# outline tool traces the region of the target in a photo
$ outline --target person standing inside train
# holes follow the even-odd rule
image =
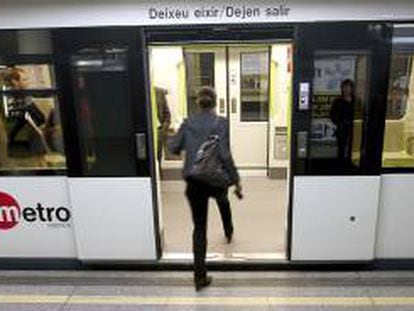
[[[228,184],[234,184],[236,188],[235,193],[240,199],[242,196],[242,189],[239,176],[232,157],[229,146],[229,131],[228,120],[222,117],[217,116],[215,111],[217,96],[215,90],[210,87],[202,87],[198,93],[197,103],[200,111],[184,121],[178,132],[173,138],[169,146],[170,152],[179,155],[184,149],[185,153],[185,159],[183,171],[183,175],[186,182],[186,194],[191,210],[194,228],[193,233],[194,271],[194,282],[197,291],[209,285],[212,279],[207,273],[205,262],[207,249],[207,229],[208,201],[210,197],[214,198],[217,202],[223,223],[224,233],[228,243],[231,242],[233,234],[233,226],[230,205],[228,198],[228,187],[216,187],[191,178],[191,170],[200,147],[213,133],[219,137],[220,150],[223,166],[228,174],[231,182]]]
[[[4,106],[8,104],[3,100],[0,104],[0,169],[4,169],[8,167],[8,139],[6,122],[6,118],[5,111],[7,110]],[[2,90],[5,83],[6,75],[8,74],[7,70],[6,72],[2,71],[1,74],[1,84]]]
[[[13,96],[9,112],[13,119],[14,123],[10,130],[8,137],[8,150],[12,149],[14,145],[18,145],[17,138],[20,132],[25,131],[26,135],[28,149],[26,151],[28,156],[27,157],[30,161],[26,164],[31,167],[42,168],[48,166],[46,159],[46,156],[48,152],[48,147],[44,137],[42,128],[46,121],[46,118],[44,114],[30,96],[27,96],[23,94],[17,94]],[[22,69],[13,66],[5,77],[5,82],[8,87],[13,90],[20,91],[26,89],[27,85],[27,82]]]
[[[353,124],[356,101],[354,82],[349,79],[347,79],[341,82],[341,95],[334,100],[330,113],[330,117],[336,128],[337,150],[337,158],[342,165],[350,165],[352,157],[353,133]]]
[[[8,163],[8,143],[7,134],[6,121],[4,115],[2,111],[0,111],[0,169],[3,169],[7,167]],[[2,108],[1,105],[0,108]]]
[[[168,90],[158,87],[155,88],[155,93],[157,109],[157,116],[158,122],[157,135],[158,139],[157,150],[157,157],[160,175],[162,178],[162,169],[163,149],[166,144],[168,131],[171,124],[171,113],[168,104],[167,100],[167,96]]]

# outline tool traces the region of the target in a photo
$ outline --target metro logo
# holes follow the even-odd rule
[[[19,205],[13,197],[6,193],[0,191],[0,230],[8,230],[13,228],[19,223],[21,215],[21,210]]]
[[[50,206],[45,206],[39,202],[33,207],[30,206],[20,207],[16,200],[11,195],[4,192],[0,192],[0,230],[8,230],[12,229],[22,222],[28,225],[35,223],[40,224],[44,224],[51,228],[65,228],[70,227],[71,211],[67,208],[63,206],[56,207]]]

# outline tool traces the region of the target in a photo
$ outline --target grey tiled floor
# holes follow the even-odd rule
[[[277,180],[264,177],[242,177],[245,198],[241,201],[237,200],[231,191],[229,194],[232,210],[235,230],[233,243],[229,245],[225,241],[218,209],[214,200],[210,201],[208,232],[208,252],[213,253],[218,253],[225,258],[237,257],[237,254],[266,253],[277,253],[283,255],[285,248],[285,232],[287,196],[286,189],[286,180]],[[191,238],[192,226],[190,210],[184,195],[185,184],[181,181],[163,181],[161,185],[163,209],[164,235],[164,253],[191,253]]]
[[[191,272],[116,272],[70,271],[65,272],[51,271],[44,272],[16,271],[0,272],[0,301],[3,296],[17,295],[22,298],[22,303],[0,304],[0,311],[34,310],[57,311],[82,310],[88,311],[125,310],[225,310],[233,311],[254,310],[291,310],[302,311],[331,310],[335,311],[350,310],[371,310],[375,311],[396,310],[414,310],[414,301],[408,306],[375,305],[375,297],[389,297],[393,298],[414,297],[414,272],[395,273],[391,272],[325,272],[321,273],[289,272],[211,272],[214,278],[212,286],[199,293],[195,292],[191,282]],[[304,299],[311,299],[312,303],[308,305],[287,305],[281,304],[273,305],[264,300],[273,298]],[[367,305],[357,304],[348,306],[343,304],[336,306],[319,302],[323,299],[351,299],[360,298],[367,302]],[[48,297],[50,296],[64,296],[66,303],[47,304],[43,303],[27,303],[27,297]],[[112,304],[89,302],[85,304],[78,304],[71,302],[71,298],[80,297],[88,299],[99,296],[115,299],[116,303]],[[225,305],[224,301],[228,298],[243,302],[252,299],[266,302],[259,305]],[[126,302],[124,298],[137,299],[163,299],[164,303],[156,305],[143,305],[139,302]]]

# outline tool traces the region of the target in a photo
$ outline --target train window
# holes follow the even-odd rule
[[[185,60],[187,75],[187,96],[188,112],[187,110],[189,116],[197,111],[198,107],[196,100],[198,91],[202,86],[210,86],[214,87],[214,69],[215,57],[214,53],[204,52],[197,53],[189,52],[185,52]]]
[[[414,69],[413,65],[414,51],[414,28],[404,27],[398,27],[394,29],[393,48],[391,63],[388,94],[383,153],[382,163],[384,167],[396,167],[400,168],[407,167],[414,167]]]
[[[335,51],[335,53],[324,52],[316,53],[314,65],[313,98],[310,140],[310,157],[314,159],[323,159],[326,164],[331,163],[333,168],[342,171],[352,171],[360,165],[360,155],[362,131],[362,114],[363,106],[367,99],[367,79],[368,56],[360,52]]]
[[[72,78],[78,130],[80,142],[83,176],[128,176],[136,171],[135,155],[131,145],[131,137],[133,137],[132,118],[129,83],[128,60],[129,51],[127,46],[90,46],[77,51],[71,56]]]
[[[268,121],[269,93],[269,52],[255,52],[253,53],[241,53],[241,66],[240,81],[241,85],[240,89],[241,101],[241,113],[240,115],[241,121]]]
[[[402,119],[405,115],[407,111],[407,102],[409,91],[409,84],[408,84],[411,73],[412,61],[414,54],[404,53],[396,53],[392,55],[391,64],[388,98],[387,107],[387,114],[386,116],[387,120],[398,120]]]
[[[53,170],[66,170],[66,162],[57,93],[55,81],[54,67],[47,53],[51,53],[50,37],[47,31],[8,31],[0,34],[0,45],[3,49],[0,56],[0,171],[12,174],[17,171],[30,171]]]

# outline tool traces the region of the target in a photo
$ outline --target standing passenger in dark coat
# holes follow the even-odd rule
[[[335,99],[330,112],[330,117],[336,128],[336,136],[338,149],[337,152],[337,159],[344,165],[350,164],[352,159],[353,130],[353,124],[355,107],[356,101],[354,91],[354,84],[352,80],[348,79],[341,82],[341,95]]]

